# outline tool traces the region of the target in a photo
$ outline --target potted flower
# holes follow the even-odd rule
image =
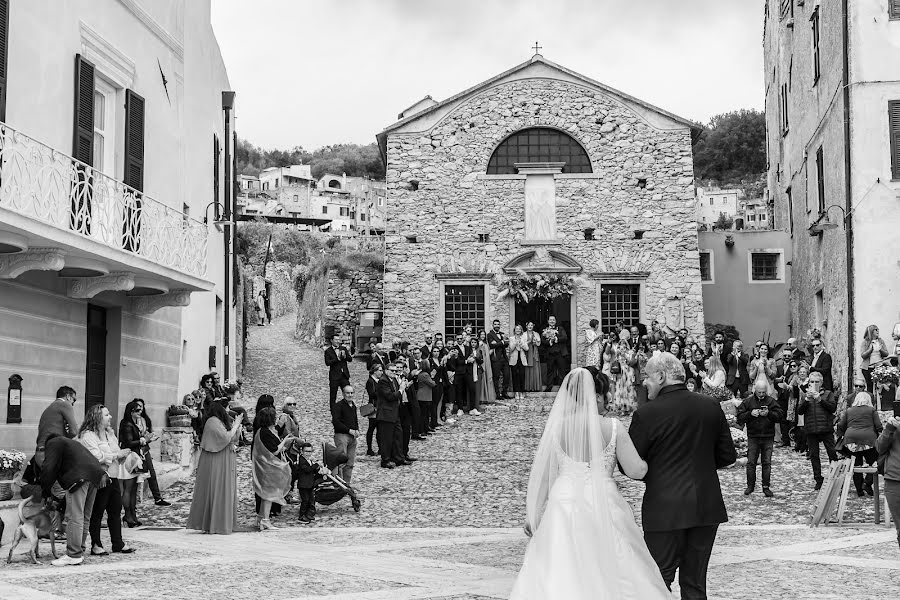
[[[896,392],[898,384],[900,384],[900,369],[887,363],[882,363],[871,370],[872,379],[875,385],[875,390],[879,405],[881,410],[891,410],[893,403],[896,398]]]
[[[23,470],[26,463],[26,454],[15,450],[0,449],[0,501],[9,500],[12,496],[11,482],[17,473]]]

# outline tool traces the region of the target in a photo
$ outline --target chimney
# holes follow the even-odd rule
[[[347,177],[345,172],[343,172],[342,175],[342,189],[346,190],[347,188]]]

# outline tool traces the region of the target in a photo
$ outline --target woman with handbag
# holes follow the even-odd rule
[[[873,465],[879,457],[875,445],[876,441],[883,429],[878,413],[874,407],[871,395],[867,392],[859,392],[855,396],[852,406],[845,411],[841,417],[837,427],[837,433],[839,440],[837,450],[847,457],[854,457],[854,466],[861,466],[864,460],[868,466]],[[873,497],[873,474],[867,474],[864,481],[862,473],[853,473],[853,480],[858,497],[863,497],[865,493]]]
[[[142,423],[143,403],[140,399],[134,399],[125,406],[124,414],[119,427],[119,444],[121,448],[130,450],[139,455],[142,461],[142,465],[138,470],[138,475],[149,472],[149,464],[145,457],[149,454],[149,438],[143,436],[138,422]],[[136,527],[142,525],[136,515],[137,493],[137,477],[122,480],[123,487],[122,498],[124,509],[124,521],[128,527]]]
[[[105,487],[97,489],[92,511],[89,517],[89,529],[91,540],[91,555],[108,555],[102,544],[101,528],[104,512],[107,516],[107,523],[112,545],[111,550],[115,553],[133,553],[134,549],[127,546],[122,538],[122,499],[119,482],[129,479],[133,480],[135,476],[130,470],[138,461],[137,457],[129,459],[133,452],[128,449],[121,449],[111,425],[112,418],[107,408],[99,403],[89,408],[78,434],[79,442],[105,467],[110,480]]]
[[[163,507],[172,505],[163,499],[159,486],[149,444],[159,439],[159,436],[153,431],[151,418],[147,415],[144,400],[136,397],[134,400],[140,403],[141,412],[139,417],[134,418],[142,436],[146,438],[148,442],[142,457],[148,473],[147,483],[153,497],[155,505]]]
[[[256,523],[257,530],[278,529],[269,522],[270,511],[273,505],[281,502],[290,490],[291,480],[291,469],[283,454],[285,450],[296,438],[290,436],[281,441],[275,428],[277,417],[274,407],[264,407],[257,415],[258,428],[254,435],[254,441],[252,447],[252,482],[254,493],[260,500]]]
[[[375,362],[369,369],[369,377],[366,382],[365,387],[368,399],[368,403],[360,408],[360,415],[368,418],[368,425],[366,433],[367,451],[367,456],[377,456],[377,454],[373,449],[373,442],[377,428],[377,414],[376,401],[377,397],[376,388],[378,381],[382,377],[384,369],[382,364]]]

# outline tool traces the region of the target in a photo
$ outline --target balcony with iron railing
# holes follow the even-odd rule
[[[115,269],[134,268],[143,275],[152,275],[157,271],[188,288],[210,288],[206,281],[209,230],[203,223],[189,218],[180,211],[0,122],[0,228],[5,225],[30,230],[29,222],[34,222],[42,241],[64,244],[71,241],[90,256],[94,252],[116,261]]]

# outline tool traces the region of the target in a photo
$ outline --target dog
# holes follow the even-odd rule
[[[40,557],[39,544],[41,539],[49,539],[51,543],[51,549],[54,559],[58,557],[55,544],[55,533],[60,523],[59,506],[55,499],[50,498],[40,502],[32,497],[27,497],[18,504],[18,515],[20,523],[15,531],[11,545],[7,563],[12,561],[13,551],[23,538],[28,541],[30,548],[29,554],[33,563],[42,564],[38,559]],[[26,511],[30,507],[32,514],[26,517]],[[32,512],[36,506],[41,508],[36,512]]]

